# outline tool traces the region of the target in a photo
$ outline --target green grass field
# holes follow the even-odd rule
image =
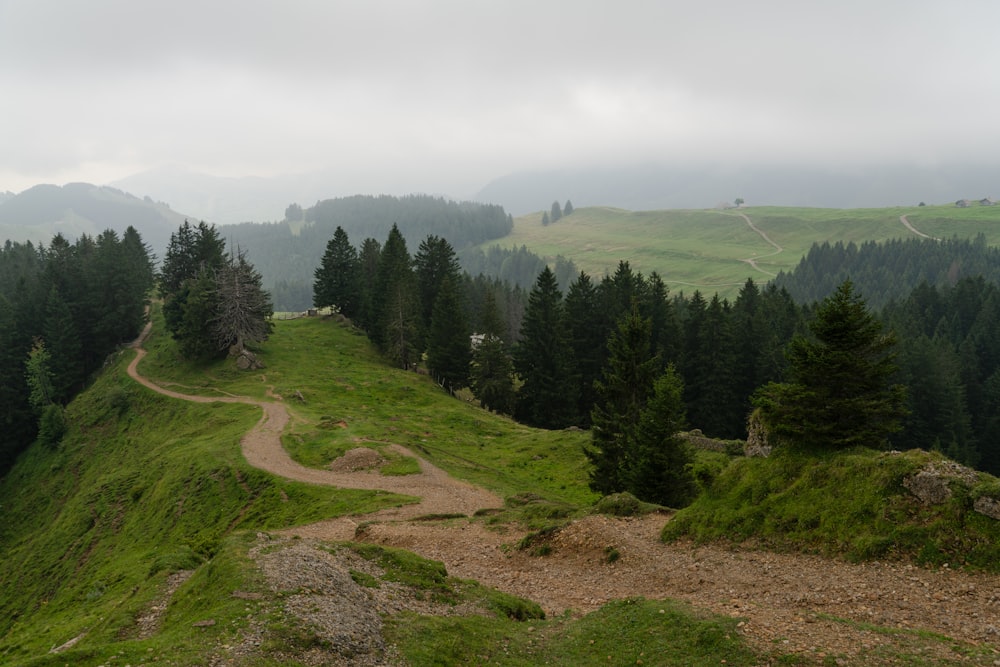
[[[483,245],[522,246],[550,260],[560,254],[574,261],[578,268],[597,278],[614,272],[619,260],[628,260],[633,268],[647,274],[657,270],[673,291],[715,293],[732,298],[749,277],[762,284],[779,271],[791,271],[814,243],[882,241],[916,236],[899,221],[904,214],[917,230],[932,237],[971,237],[982,232],[990,245],[1000,245],[1000,206],[986,207],[975,205],[962,209],[953,205],[872,209],[822,209],[779,207],[751,207],[735,210],[669,210],[636,212],[604,207],[580,208],[552,225],[541,226],[542,212],[516,218],[514,229],[510,236]],[[739,214],[746,214],[761,232],[783,249],[779,252],[750,227]],[[746,262],[754,259],[759,269]]]

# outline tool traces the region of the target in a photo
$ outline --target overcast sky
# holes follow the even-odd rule
[[[843,0],[479,1],[357,0],[274,1],[0,0],[0,190],[20,191],[36,183],[107,182],[163,165],[178,165],[217,176],[272,175],[325,169],[356,191],[420,191],[467,195],[497,176],[516,170],[647,161],[669,162],[935,163],[965,161],[995,163],[1000,156],[1000,6],[996,0]]]

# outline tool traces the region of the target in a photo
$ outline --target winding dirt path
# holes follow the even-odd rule
[[[770,277],[775,277],[777,274],[764,270],[757,264],[757,260],[767,257],[771,257],[784,251],[783,247],[775,242],[762,230],[755,225],[747,214],[740,212],[736,212],[735,215],[739,216],[746,222],[750,229],[760,236],[763,240],[774,248],[774,252],[752,258],[741,259],[740,261],[747,263],[755,270]]]
[[[242,453],[250,465],[278,476],[306,483],[356,489],[380,490],[418,497],[418,502],[355,518],[344,517],[317,525],[316,533],[338,532],[334,539],[352,539],[358,521],[404,519],[433,514],[458,513],[469,515],[480,509],[503,507],[502,499],[486,490],[455,479],[403,446],[392,444],[388,447],[400,454],[414,458],[419,462],[421,473],[403,476],[384,476],[375,471],[339,472],[305,467],[292,459],[283,448],[280,437],[289,422],[289,413],[285,405],[277,400],[266,401],[240,396],[202,396],[186,394],[160,386],[138,373],[138,366],[147,351],[141,346],[151,331],[150,322],[132,345],[137,354],[127,368],[128,375],[144,386],[165,396],[198,403],[240,403],[257,406],[262,410],[261,420],[241,439]]]
[[[900,215],[900,221],[909,231],[918,236],[936,241],[940,241],[940,239],[936,237],[931,236],[918,230],[911,224],[906,215]]]
[[[669,517],[657,514],[628,520],[594,515],[574,522],[553,536],[550,556],[538,557],[513,548],[524,532],[467,520],[409,522],[418,515],[441,513],[472,514],[476,509],[502,506],[496,495],[452,478],[419,457],[422,473],[399,479],[369,472],[343,473],[305,468],[291,460],[281,446],[279,437],[289,418],[284,404],[241,397],[190,396],[161,387],[138,374],[147,329],[134,345],[138,353],[128,368],[129,375],[145,386],[166,396],[198,402],[239,402],[260,406],[263,417],[240,442],[249,463],[272,473],[300,481],[353,488],[378,488],[422,497],[420,503],[357,517],[336,519],[284,530],[284,535],[321,540],[360,539],[404,548],[443,562],[451,575],[469,578],[536,601],[551,613],[592,611],[611,600],[635,596],[682,599],[706,610],[742,618],[740,632],[757,650],[799,654],[809,664],[840,657],[836,664],[891,664],[893,653],[904,652],[932,662],[951,659],[965,664],[1000,665],[1000,576],[922,569],[907,564],[878,562],[856,565],[807,555],[728,549],[717,545],[662,544],[658,534]],[[621,557],[608,563],[608,548],[614,548]],[[398,451],[412,457],[412,452],[394,445]],[[974,650],[963,658],[958,651]]]

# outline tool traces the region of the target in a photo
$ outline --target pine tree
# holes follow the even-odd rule
[[[203,351],[197,356],[205,356],[202,344],[190,339],[199,336],[210,339],[208,317],[200,320],[201,326],[196,325],[200,318],[199,311],[211,312],[210,308],[206,311],[205,290],[211,291],[210,283],[216,270],[224,264],[224,243],[214,227],[201,222],[195,228],[186,220],[171,237],[161,271],[160,292],[164,301],[163,312],[167,327],[175,339],[180,340],[183,335],[189,338],[185,345],[189,350],[197,348]],[[185,300],[192,294],[196,294],[200,302],[189,309]],[[210,346],[210,341],[204,341]]]
[[[452,393],[468,384],[470,357],[470,334],[465,323],[465,317],[459,298],[459,293],[451,278],[446,276],[439,287],[430,325],[427,346],[427,364],[429,372],[434,379]]]
[[[461,270],[455,251],[446,240],[431,234],[421,242],[413,261],[413,268],[419,294],[421,313],[420,325],[423,331],[429,331],[434,310],[440,292],[445,281],[450,281],[454,289],[459,285]]]
[[[522,380],[514,415],[524,423],[544,428],[565,428],[575,422],[577,388],[573,380],[574,373],[562,305],[562,297],[553,272],[547,266],[539,275],[530,294],[520,333],[521,339],[514,356],[514,368]]]
[[[587,273],[581,272],[575,281],[571,284],[565,300],[565,310],[570,347],[572,351],[579,389],[577,412],[580,417],[580,427],[588,427],[590,423],[590,414],[596,399],[594,384],[600,377],[606,356],[607,335],[598,302],[597,290]]]
[[[790,382],[765,386],[755,397],[761,419],[771,434],[793,443],[830,448],[840,448],[858,445],[877,447],[882,445],[889,434],[898,431],[904,414],[905,388],[890,382],[897,369],[894,360],[895,335],[884,333],[881,323],[868,312],[865,303],[848,279],[840,285],[835,293],[821,303],[810,326],[813,339],[800,336],[792,340],[787,349]]]
[[[211,333],[218,350],[233,350],[237,354],[243,353],[247,345],[266,341],[273,327],[270,319],[274,312],[269,293],[263,289],[261,276],[247,259],[244,251],[237,249],[235,253],[230,253],[225,262],[216,272],[214,278],[215,308],[210,320]]]
[[[411,259],[402,235],[394,224],[382,249],[378,264],[373,295],[373,307],[376,319],[373,338],[381,350],[396,364],[402,368],[407,369],[417,362],[420,353],[418,296],[414,280]]]
[[[504,325],[500,319],[493,291],[487,291],[484,298],[482,321],[482,339],[472,352],[472,360],[470,368],[470,384],[474,396],[486,409],[503,414],[509,414],[513,411],[515,395],[512,381],[513,363],[503,339]]]
[[[174,330],[171,335],[177,342],[183,356],[192,359],[204,360],[223,356],[223,350],[217,342],[213,330],[212,323],[218,309],[216,284],[213,273],[205,269],[186,281],[170,303],[176,306],[177,311]],[[163,310],[166,314],[166,303]]]
[[[563,217],[569,216],[574,212],[574,208],[570,200],[567,200],[563,208]]]
[[[641,416],[654,385],[659,361],[650,351],[650,321],[639,314],[637,306],[633,305],[631,312],[622,319],[607,343],[609,357],[604,369],[602,379],[596,383],[597,398],[591,416],[592,430],[592,442],[586,453],[593,466],[590,477],[590,487],[603,495],[629,489],[629,475],[634,462],[634,454],[631,449],[635,439]]]
[[[50,363],[53,401],[64,405],[83,384],[85,376],[81,340],[69,308],[58,292],[57,288],[53,286],[45,305],[45,318],[43,324],[43,337],[51,354]]]
[[[693,457],[690,447],[678,434],[684,427],[683,382],[671,364],[655,382],[652,394],[640,416],[638,426],[631,447],[631,464],[628,471],[626,486],[631,493],[642,500],[674,508],[685,507],[696,496],[696,487],[691,469]]]
[[[551,206],[550,220],[553,224],[562,218],[563,214],[558,201],[554,201]]]
[[[313,305],[318,308],[333,307],[346,317],[352,319],[356,317],[360,308],[361,294],[358,255],[342,227],[338,226],[335,230],[333,237],[328,241],[320,266],[314,271],[313,298]]]
[[[360,297],[356,323],[360,327],[369,333],[369,337],[373,337],[373,329],[377,318],[375,310],[375,288],[381,254],[381,244],[376,240],[369,237],[363,241],[358,255],[359,277],[359,293]]]

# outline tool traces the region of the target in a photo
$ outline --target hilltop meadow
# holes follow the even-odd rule
[[[904,215],[916,231],[934,238],[971,238],[983,233],[989,245],[1000,245],[1000,206],[981,206],[975,202],[963,209],[953,205],[867,209],[842,209],[748,206],[730,209],[635,211],[603,207],[578,208],[554,223],[542,226],[543,211],[515,218],[512,232],[504,238],[480,246],[524,247],[551,261],[559,254],[593,277],[613,274],[620,259],[627,258],[634,269],[647,273],[657,271],[673,292],[713,294],[732,300],[749,277],[762,284],[782,271],[791,272],[815,243],[885,241],[890,239],[923,238],[900,222]],[[749,218],[757,232],[748,224],[743,215]]]

